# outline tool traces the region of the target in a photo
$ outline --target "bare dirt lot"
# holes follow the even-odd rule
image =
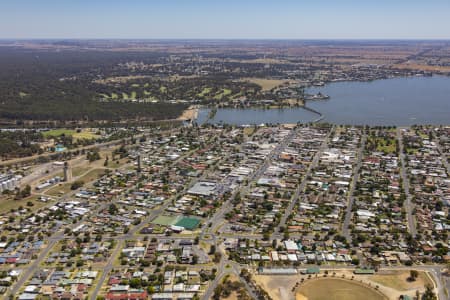
[[[419,271],[419,275],[415,281],[408,280],[411,272],[404,270],[400,271],[388,270],[378,272],[374,275],[355,275],[349,270],[342,270],[338,272],[330,272],[328,275],[322,274],[310,276],[304,275],[278,275],[274,276],[262,275],[254,275],[255,282],[265,290],[273,299],[288,300],[304,300],[327,299],[331,297],[331,299],[385,299],[396,300],[402,295],[414,296],[417,290],[422,293],[425,289],[425,284],[432,284],[431,280],[426,272]],[[347,292],[351,288],[352,291],[358,291],[351,295]],[[333,296],[329,293],[330,288],[335,290]],[[359,298],[361,292],[364,297]],[[352,298],[352,295],[356,295],[356,298]],[[311,284],[316,281],[318,283]]]
[[[378,300],[389,299],[382,294],[374,289],[360,283],[346,279],[332,278],[319,278],[309,280],[300,287],[296,295],[296,300],[320,300],[324,299],[345,300],[357,300],[361,299],[372,300]]]
[[[257,84],[257,85],[261,86],[262,90],[264,91],[268,91],[281,85],[288,81],[286,80],[273,79],[253,78],[245,78],[241,80],[244,81],[245,81]]]
[[[184,111],[183,111],[182,115],[177,119],[181,120],[192,120],[197,118],[198,112],[198,108],[194,107],[195,106],[190,106],[189,108]]]

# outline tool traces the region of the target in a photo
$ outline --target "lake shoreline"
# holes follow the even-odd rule
[[[409,126],[417,124],[432,125],[445,125],[450,124],[450,77],[444,76],[434,76],[430,77],[406,77],[366,82],[354,81],[346,81],[330,83],[323,87],[313,87],[304,91],[311,94],[321,93],[331,97],[325,100],[307,100],[304,106],[300,108],[282,108],[278,109],[272,108],[268,110],[249,108],[219,108],[214,117],[207,123],[222,123],[240,125],[246,124],[279,123],[295,123],[326,122],[335,124],[350,125],[393,126]],[[198,124],[203,124],[206,119],[201,117],[204,108],[200,108],[197,120]]]

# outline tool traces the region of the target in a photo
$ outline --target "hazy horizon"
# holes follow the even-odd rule
[[[322,0],[306,3],[300,1],[286,0],[277,1],[251,0],[244,1],[232,0],[228,1],[202,0],[185,1],[179,0],[129,1],[107,0],[69,0],[65,1],[45,0],[40,1],[24,0],[4,2],[0,15],[0,38],[9,40],[26,39],[173,39],[264,40],[450,40],[450,1],[434,0],[425,2],[400,0],[396,1],[381,0],[374,3],[351,0],[334,1],[330,0]]]
[[[100,38],[102,37],[94,38],[61,37],[43,38],[0,38],[0,41],[55,41],[59,40],[76,41],[281,41],[318,42],[322,41],[351,42],[385,42],[383,41],[392,42],[406,42],[413,41],[411,42],[430,41],[445,42],[450,41],[450,38],[373,38],[298,38],[122,38],[110,37]]]

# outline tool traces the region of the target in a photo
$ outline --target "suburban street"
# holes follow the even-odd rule
[[[295,206],[300,199],[300,195],[304,190],[306,186],[308,180],[309,174],[310,176],[312,170],[318,165],[320,157],[322,153],[326,148],[328,144],[329,139],[331,132],[335,129],[332,127],[320,147],[317,151],[304,176],[301,183],[298,185],[292,197],[290,202],[283,215],[277,228],[272,235],[272,239],[276,238],[281,239],[284,233],[280,232],[280,228],[286,226],[287,219],[292,212]]]
[[[364,149],[367,137],[364,133],[363,133],[357,155],[357,161],[353,171],[353,176],[350,188],[348,192],[348,202],[342,227],[342,234],[350,244],[352,239],[349,229],[350,224],[352,216],[352,211],[354,200],[354,194],[357,183],[359,179],[359,175],[363,157],[364,153]]]
[[[232,195],[229,198],[213,216],[209,222],[213,224],[211,228],[205,227],[206,231],[203,231],[201,236],[202,238],[205,232],[216,232],[221,224],[223,217],[226,213],[232,209],[231,200],[238,194],[243,195],[247,194],[250,188],[254,181],[258,180],[264,173],[274,158],[278,156],[283,149],[285,148],[295,135],[295,130],[291,130],[291,132],[284,138],[282,142],[277,145],[276,148],[271,151],[261,166],[250,175],[247,186],[244,184],[239,188],[233,191]]]
[[[263,234],[251,232],[236,232],[232,233],[219,231],[222,225],[226,224],[225,214],[233,209],[232,201],[238,193],[244,198],[255,185],[255,181],[264,176],[269,167],[275,164],[282,153],[296,135],[298,129],[290,131],[281,141],[277,143],[248,177],[244,184],[234,189],[228,199],[222,203],[209,218],[204,220],[198,232],[182,236],[177,234],[173,236],[163,233],[153,234],[152,237],[163,240],[180,241],[193,238],[197,234],[204,245],[209,246],[213,245],[221,255],[219,263],[213,266],[217,271],[215,279],[210,282],[201,298],[206,300],[212,297],[214,290],[226,275],[233,274],[240,278],[240,273],[243,268],[247,269],[254,274],[258,267],[258,262],[239,264],[229,258],[228,253],[223,247],[222,242],[228,238],[257,241],[261,243],[266,242],[267,238]],[[212,168],[204,171],[200,176],[190,178],[184,182],[184,186],[159,205],[150,210],[140,221],[138,225],[130,226],[128,232],[114,237],[116,243],[103,267],[94,267],[94,271],[100,271],[100,275],[88,296],[90,300],[95,300],[104,293],[103,288],[112,270],[126,270],[125,266],[117,265],[118,259],[127,241],[137,241],[144,242],[144,236],[138,235],[141,229],[148,225],[157,217],[165,214],[166,210],[185,194],[197,183],[216,178]],[[281,216],[280,222],[276,225],[270,237],[271,240],[283,240],[283,233],[279,229],[288,226],[288,218],[300,200],[311,174],[318,167],[322,154],[330,145],[330,137],[334,129],[334,126],[321,141],[303,175],[295,187],[285,210]],[[27,267],[21,268],[22,274],[10,288],[7,295],[15,295],[21,290],[35,272],[42,268],[44,262],[56,245],[68,237],[60,230],[51,235],[36,259]],[[354,200],[354,194],[359,177],[367,136],[362,133],[358,148],[354,146],[353,155],[356,151],[356,159],[353,164],[350,187],[348,191],[348,202],[342,227],[342,234],[351,242],[349,227],[351,223],[352,208]],[[443,275],[443,265],[426,264],[411,267],[383,265],[379,270],[407,270],[414,269],[426,271],[434,278],[435,290],[439,295],[440,299],[445,299],[450,283],[447,276]],[[163,174],[171,169],[175,165],[192,156],[198,148],[187,151],[158,170],[159,174]],[[401,152],[401,173],[405,191],[411,204],[404,156]],[[357,268],[347,263],[340,265],[321,264],[320,270],[353,270]],[[257,287],[241,278],[241,281],[249,295],[256,298],[258,293]],[[108,201],[96,206],[91,214],[98,214],[108,208],[112,202]],[[71,191],[60,198],[60,202],[69,201],[77,191]],[[414,220],[411,209],[408,215],[408,227],[411,231],[414,227]],[[124,171],[135,165],[133,159],[116,170]],[[298,240],[303,238],[303,233],[295,232],[290,235],[290,240]],[[82,224],[85,220],[81,219],[67,227],[72,230]],[[218,164],[226,162],[231,158],[229,153],[218,160]],[[295,269],[302,270],[315,264],[302,264]],[[200,270],[205,266],[199,265],[191,265],[189,269]],[[154,149],[155,152],[166,148],[162,145]],[[87,171],[73,179],[76,179],[85,175]],[[218,184],[226,184],[223,178]],[[242,145],[236,151],[243,151]],[[88,184],[85,188],[91,188],[92,184]],[[403,146],[400,141],[400,148],[403,152]],[[396,139],[400,140],[398,130]],[[148,157],[152,157],[152,153],[147,153]],[[46,195],[45,189],[41,195]],[[45,165],[45,169],[52,165]],[[407,208],[409,203],[404,203]],[[51,171],[57,172],[57,169]]]
[[[404,192],[406,196],[406,200],[404,204],[405,210],[407,215],[408,225],[408,229],[413,238],[418,234],[417,233],[415,221],[413,214],[414,207],[412,202],[411,195],[409,189],[410,188],[409,184],[409,180],[407,174],[407,168],[405,160],[404,148],[401,133],[401,128],[397,128],[397,138],[399,145],[399,153],[401,165],[401,168],[400,168],[403,185]]]

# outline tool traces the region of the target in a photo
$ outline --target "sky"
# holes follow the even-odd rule
[[[79,38],[87,39],[96,38],[114,38],[135,39],[139,38],[158,39],[450,39],[450,0],[270,0],[97,0],[0,0],[0,39]]]

